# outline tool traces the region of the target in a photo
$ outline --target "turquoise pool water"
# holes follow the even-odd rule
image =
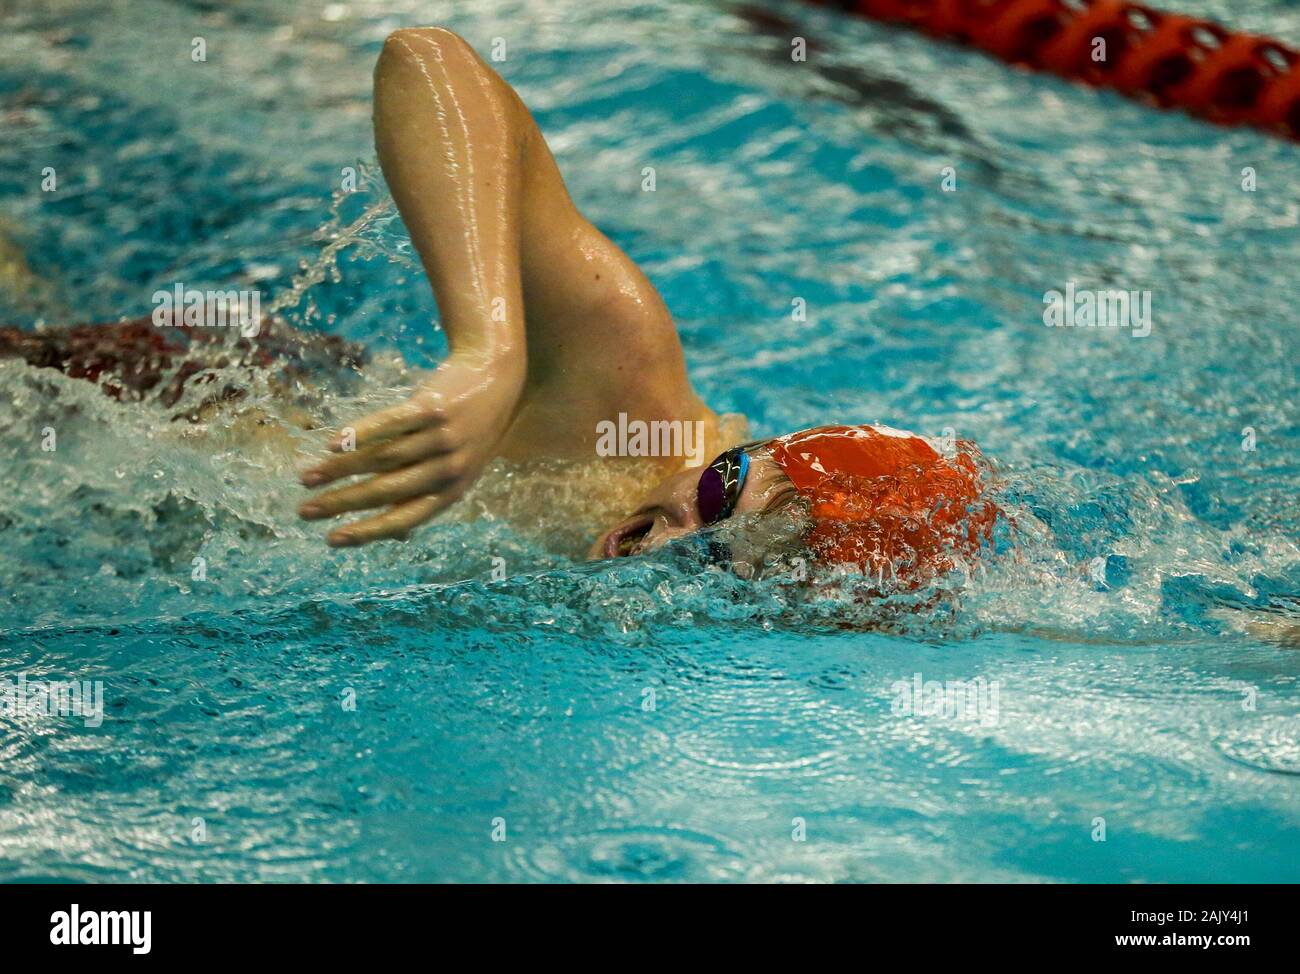
[[[1300,429],[1296,417],[1300,159],[1294,145],[1150,111],[1117,97],[1006,69],[977,54],[796,4],[390,3],[55,3],[9,18],[0,37],[0,228],[48,285],[0,296],[0,318],[24,325],[141,315],[158,286],[258,286],[291,321],[368,342],[379,359],[365,383],[327,392],[326,408],[343,417],[400,394],[405,372],[439,354],[431,296],[369,170],[369,73],[384,35],[396,26],[442,22],[486,52],[504,37],[502,71],[531,106],[581,207],[647,270],[677,317],[696,386],[715,407],[746,412],[761,435],[826,421],[879,421],[937,436],[947,427],[978,441],[998,466],[1011,525],[952,613],[910,613],[887,632],[841,629],[836,603],[796,604],[784,587],[695,571],[674,556],[587,566],[487,518],[435,525],[410,545],[331,552],[292,512],[300,494],[285,460],[230,446],[185,444],[160,408],[122,405],[59,375],[0,361],[0,680],[102,680],[104,721],[0,713],[0,880],[1250,881],[1300,879]],[[1152,291],[1152,331],[1044,328],[1043,294],[1066,285]],[[974,719],[900,713],[898,691],[919,679],[997,688],[997,706]],[[1256,1],[1180,6],[1300,42],[1300,11]],[[360,166],[360,191],[335,201],[343,168]],[[788,61],[792,30],[811,41],[807,64]],[[58,428],[58,450],[38,449],[44,427]],[[44,166],[59,173],[57,193],[40,191]],[[790,320],[792,298],[807,300],[808,322]],[[656,167],[657,192],[641,192],[643,167]],[[193,37],[205,38],[208,61],[191,61]]]

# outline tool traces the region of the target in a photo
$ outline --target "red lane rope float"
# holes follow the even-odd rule
[[[1214,22],[1158,10],[1124,0],[810,0],[818,5],[834,7],[863,16],[909,26],[936,36],[973,45],[1008,62],[1050,72],[1100,87],[1109,87],[1163,108],[1180,108],[1219,124],[1254,126],[1300,141],[1300,52],[1270,38],[1231,31]]]

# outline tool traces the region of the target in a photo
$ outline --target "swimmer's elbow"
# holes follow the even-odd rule
[[[439,27],[398,28],[387,36],[376,65],[376,75],[380,74],[387,65],[421,61],[431,58],[438,62],[453,63],[463,60],[467,56],[472,58],[473,52],[468,42],[451,30]]]

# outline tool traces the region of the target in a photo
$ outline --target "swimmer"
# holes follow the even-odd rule
[[[692,389],[675,325],[663,300],[638,266],[576,209],[536,123],[518,96],[460,37],[443,28],[415,28],[390,34],[374,69],[374,129],[377,154],[386,180],[436,297],[450,353],[404,402],[342,425],[328,443],[331,455],[303,469],[300,483],[315,492],[299,505],[300,517],[317,522],[362,515],[330,529],[327,543],[344,547],[402,538],[461,499],[492,464],[599,463],[632,474],[642,498],[597,535],[588,556],[605,559],[640,554],[701,532],[717,554],[716,537],[743,523],[720,551],[728,563],[760,567],[776,552],[806,551],[815,562],[904,579],[912,587],[974,555],[987,539],[998,511],[986,497],[978,453],[967,443],[941,449],[921,436],[878,426],[827,426],[751,442],[742,418],[715,414]],[[698,431],[696,448],[669,456],[605,457],[600,432],[625,419],[630,426]],[[607,481],[589,477],[563,483],[569,504],[595,512],[611,507]],[[129,339],[157,358],[159,338],[137,321]],[[278,324],[263,331],[288,337],[300,358],[312,343]],[[331,354],[360,359],[339,344]],[[44,364],[56,364],[58,351],[44,354]]]
[[[399,30],[387,39],[375,70],[374,119],[376,150],[388,184],[433,288],[452,350],[448,358],[403,405],[360,418],[330,445],[336,455],[304,472],[303,484],[319,489],[353,476],[362,480],[326,490],[301,504],[301,516],[316,520],[378,510],[329,532],[331,545],[358,545],[384,538],[401,538],[459,498],[492,459],[595,455],[598,428],[622,414],[642,422],[699,423],[713,459],[703,468],[668,472],[627,518],[603,532],[590,549],[594,558],[642,553],[737,515],[767,515],[800,501],[806,512],[808,546],[820,559],[876,571],[884,566],[938,569],[944,547],[971,550],[989,530],[994,509],[981,499],[979,474],[969,452],[946,458],[920,437],[876,427],[826,427],[746,446],[691,388],[677,332],[665,303],[639,268],[574,208],[547,144],[520,98],[459,36],[441,28]]]

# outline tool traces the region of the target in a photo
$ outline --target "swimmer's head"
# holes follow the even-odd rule
[[[712,527],[727,536],[732,560],[755,568],[774,552],[788,553],[792,537],[817,563],[853,567],[873,575],[884,572],[913,584],[954,567],[953,557],[972,556],[990,535],[998,508],[984,497],[977,452],[967,443],[944,455],[921,436],[880,426],[826,426],[805,430],[724,453],[701,471],[686,471],[662,483],[628,519],[604,534],[592,549],[592,558],[643,554],[678,538]]]

